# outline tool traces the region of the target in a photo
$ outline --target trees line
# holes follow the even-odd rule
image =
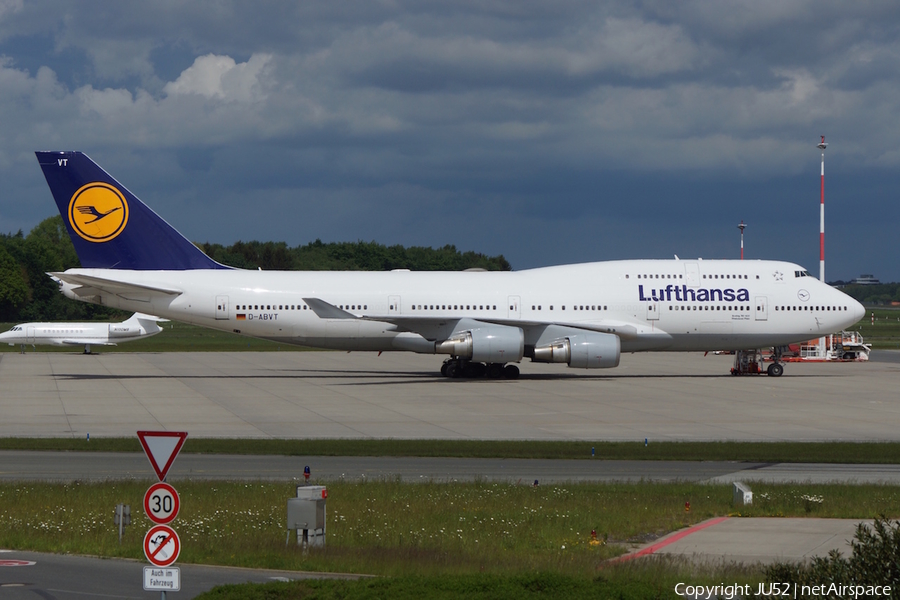
[[[373,242],[353,242],[325,243],[318,239],[305,245],[292,247],[283,242],[239,241],[229,246],[207,243],[197,245],[209,256],[220,263],[239,268],[271,270],[365,270],[382,271],[394,269],[457,271],[472,268],[491,270],[512,270],[509,262],[501,255],[494,257],[470,251],[461,253],[453,244],[438,248],[387,246]],[[60,215],[41,221],[26,237],[21,231],[15,234],[0,234],[0,322],[87,320],[105,320],[122,316],[121,312],[105,307],[70,300],[59,293],[56,285],[45,273],[81,266]],[[842,290],[863,303],[871,305],[887,305],[900,300],[900,282],[874,285],[845,285]]]
[[[419,271],[434,270],[457,271],[472,268],[491,270],[512,270],[509,262],[502,256],[489,256],[471,251],[461,252],[453,244],[438,248],[387,246],[373,242],[353,242],[327,243],[317,240],[305,245],[290,247],[284,242],[239,241],[229,246],[207,243],[197,245],[209,256],[220,263],[239,268],[270,270],[376,270],[407,269]],[[0,322],[91,320],[106,320],[122,316],[121,312],[114,309],[71,300],[59,293],[55,282],[45,273],[81,266],[60,215],[44,220],[29,233],[0,234]]]

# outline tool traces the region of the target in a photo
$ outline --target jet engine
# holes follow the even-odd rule
[[[138,336],[143,333],[139,324],[126,321],[122,323],[109,323],[108,336],[111,339],[125,337],[133,337]]]
[[[520,361],[524,354],[524,332],[521,328],[498,325],[484,325],[486,326],[453,333],[449,339],[435,343],[435,354],[445,354],[478,362],[489,363],[503,363]]]
[[[612,334],[589,332],[584,332],[565,336],[546,345],[535,347],[533,360],[537,362],[558,363],[565,362],[569,367],[590,369],[599,368],[612,368],[618,366],[620,357],[620,341],[618,336]]]

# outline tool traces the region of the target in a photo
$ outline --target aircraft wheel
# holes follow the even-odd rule
[[[442,376],[447,377],[448,377],[448,368],[450,363],[448,362],[444,362],[441,367],[440,371]]]
[[[514,365],[506,365],[503,369],[503,377],[506,379],[518,379],[520,372],[518,367]]]
[[[458,363],[451,362],[446,364],[446,376],[449,378],[457,378],[461,376],[461,369]]]
[[[504,372],[504,365],[501,363],[492,363],[487,366],[486,376],[491,379],[498,379],[502,377]]]
[[[783,373],[784,369],[782,365],[778,363],[772,363],[767,369],[767,375],[774,377],[780,377]]]

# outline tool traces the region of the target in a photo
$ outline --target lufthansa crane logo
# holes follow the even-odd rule
[[[83,185],[73,196],[69,204],[68,213],[68,220],[75,232],[82,238],[91,242],[107,242],[118,236],[124,229],[127,223],[129,214],[128,205],[122,193],[115,187],[100,181]]]

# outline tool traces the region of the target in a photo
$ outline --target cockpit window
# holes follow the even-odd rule
[[[802,270],[804,271],[795,271],[795,276],[796,278],[805,277],[809,277],[811,276],[808,271]]]

